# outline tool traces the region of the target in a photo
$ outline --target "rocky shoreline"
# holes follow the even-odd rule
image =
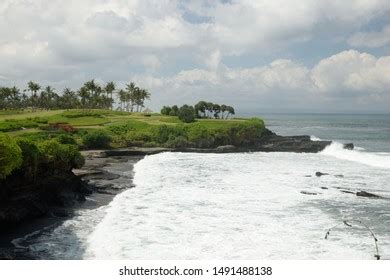
[[[111,180],[117,179],[119,175],[108,172],[104,167],[128,162],[127,168],[131,168],[134,164],[145,156],[165,152],[219,153],[258,152],[280,152],[313,153],[319,152],[331,144],[331,141],[312,141],[309,136],[280,136],[268,130],[255,145],[246,147],[222,146],[212,149],[187,148],[183,149],[157,148],[137,148],[137,147],[121,149],[81,151],[86,161],[83,168],[48,176],[42,174],[33,182],[26,182],[18,176],[11,176],[1,188],[0,201],[0,259],[26,259],[33,258],[25,251],[15,251],[11,243],[13,239],[53,224],[62,222],[73,216],[75,209],[86,208],[95,208],[108,204],[114,196],[125,189],[133,187],[131,178],[127,178],[128,183],[119,188],[115,184],[110,184]],[[344,147],[352,149],[354,144],[348,144]]]

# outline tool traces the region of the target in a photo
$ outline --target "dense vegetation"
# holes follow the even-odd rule
[[[104,87],[92,80],[87,82],[77,91],[66,88],[60,96],[50,85],[42,90],[40,85],[31,81],[23,93],[17,88],[0,87],[0,181],[11,174],[17,174],[33,180],[39,174],[55,173],[59,171],[69,171],[73,168],[82,166],[84,160],[79,151],[83,149],[93,149],[131,147],[213,148],[223,145],[248,146],[254,144],[264,131],[264,123],[258,119],[228,119],[235,114],[233,107],[201,101],[194,106],[186,105],[181,106],[163,107],[160,114],[139,113],[144,107],[145,100],[150,98],[149,92],[138,87],[133,83],[128,84],[125,89],[117,90],[114,82],[109,82]],[[113,110],[113,93],[118,95],[120,105],[117,110]]]
[[[0,180],[14,172],[15,172],[26,178],[33,179],[40,173],[48,174],[49,173],[54,174],[59,171],[69,171],[74,168],[80,167],[84,164],[84,160],[79,151],[76,145],[60,143],[59,139],[55,139],[40,141],[34,141],[27,138],[14,138],[0,132]]]
[[[161,110],[161,114],[165,115],[174,116],[178,116],[180,120],[187,123],[192,122],[197,118],[203,118],[228,119],[230,116],[235,115],[235,109],[231,106],[215,104],[215,103],[203,101],[199,101],[195,106],[184,105],[178,109],[178,105],[171,106],[173,107],[168,106],[164,106]]]
[[[37,83],[31,81],[27,84],[27,88],[22,91],[16,87],[0,87],[0,110],[5,109],[23,109],[30,108],[34,111],[38,110],[88,108],[91,109],[112,109],[115,102],[114,92],[119,99],[120,105],[117,109],[124,111],[141,111],[144,106],[145,100],[150,99],[150,93],[145,89],[139,88],[132,82],[126,85],[126,89],[117,89],[114,82],[108,82],[103,86],[99,84],[94,80],[86,82],[81,88],[75,91],[69,88],[65,88],[61,94],[57,93],[53,87],[49,86],[43,88]]]

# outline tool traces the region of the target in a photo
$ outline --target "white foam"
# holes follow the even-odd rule
[[[88,238],[87,247],[83,258],[96,259],[293,259],[371,258],[373,249],[369,235],[351,235],[346,231],[335,232],[331,241],[323,238],[327,228],[339,223],[343,217],[354,217],[360,210],[356,210],[356,197],[330,189],[332,185],[339,186],[341,179],[333,176],[326,176],[320,179],[315,177],[305,177],[306,174],[313,174],[319,170],[335,174],[343,174],[347,177],[351,177],[357,173],[370,182],[368,189],[381,187],[384,181],[390,178],[370,176],[371,168],[316,154],[270,153],[236,154],[193,154],[165,153],[147,157],[135,165],[135,188],[124,192],[116,197],[106,211],[105,217]],[[333,202],[337,205],[346,205],[343,214],[334,216],[327,214],[328,208],[332,209]],[[300,194],[302,190],[320,193],[316,196]],[[354,187],[353,182],[343,178],[344,186]],[[330,190],[322,190],[322,185]]]
[[[386,154],[380,153],[365,152],[362,150],[348,150],[343,148],[343,144],[337,142],[333,142],[333,143],[324,149],[321,153],[323,155],[331,156],[335,157],[339,159],[351,161],[375,167],[390,169],[390,156]]]
[[[310,138],[312,141],[321,141],[323,140],[313,135],[311,135]]]

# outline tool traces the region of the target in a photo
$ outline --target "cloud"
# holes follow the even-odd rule
[[[152,88],[154,92],[164,93],[164,103],[156,103],[160,105],[175,102],[190,103],[202,99],[213,100],[217,102],[242,102],[244,106],[253,108],[260,107],[281,108],[290,107],[290,109],[308,107],[313,108],[320,108],[325,104],[333,104],[333,109],[359,109],[376,104],[384,110],[389,108],[384,104],[390,101],[390,56],[376,57],[367,53],[361,53],[355,50],[347,50],[320,60],[311,69],[296,61],[285,59],[279,59],[263,66],[248,68],[230,68],[222,65],[214,69],[196,69],[182,71],[170,77],[159,78],[147,76],[140,76],[134,77],[139,83]]]
[[[78,87],[84,80],[95,78],[102,81],[116,80],[121,85],[133,79],[151,88],[156,106],[163,103],[212,98],[235,101],[243,106],[254,107],[258,97],[262,105],[294,107],[300,105],[302,100],[313,100],[313,104],[322,100],[333,100],[340,96],[355,98],[372,95],[376,103],[388,96],[388,57],[376,50],[377,57],[363,52],[358,47],[378,47],[388,45],[389,26],[384,26],[382,31],[355,33],[370,25],[371,21],[385,19],[390,15],[388,0],[359,0],[349,1],[327,0],[311,0],[293,1],[285,0],[265,1],[233,0],[229,1],[115,0],[2,0],[0,4],[0,76],[8,78],[0,80],[1,84],[15,84],[23,88],[26,82],[32,79],[61,89],[65,86]],[[345,49],[346,41],[358,50],[328,55]]]
[[[367,53],[360,53],[355,50],[347,50],[322,60],[312,69],[312,78],[316,87],[322,92],[329,94],[336,94],[341,91],[359,94],[367,92],[374,92],[378,93],[389,94],[390,84],[390,56],[388,56],[377,58],[374,56]]]
[[[359,32],[352,35],[348,40],[349,45],[356,47],[363,47],[376,48],[385,46],[390,45],[390,25],[385,25],[381,31],[373,32]]]

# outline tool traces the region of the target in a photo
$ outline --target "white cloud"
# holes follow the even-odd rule
[[[323,59],[311,68],[304,66],[298,62],[286,59],[278,59],[264,66],[249,68],[229,68],[223,65],[215,69],[197,69],[182,71],[174,76],[157,79],[146,76],[137,76],[137,82],[153,87],[154,92],[164,93],[164,101],[158,105],[183,100],[183,102],[195,102],[200,99],[208,99],[223,102],[248,102],[245,106],[253,107],[257,104],[271,104],[274,108],[283,107],[310,106],[314,108],[330,102],[336,102],[332,109],[339,107],[341,100],[354,108],[365,109],[365,106],[376,104],[382,108],[386,108],[386,102],[390,102],[390,55],[378,58],[370,54],[362,53],[355,50],[348,50]]]
[[[359,32],[353,35],[348,39],[348,43],[352,46],[357,47],[363,47],[376,48],[385,46],[390,45],[390,25],[386,25],[388,26],[384,26],[382,30],[377,32]]]
[[[341,95],[361,98],[368,90],[375,100],[383,100],[389,93],[389,59],[355,51],[346,51],[321,60],[321,56],[309,57],[309,61],[318,60],[317,64],[310,67],[290,56],[290,50],[297,46],[296,42],[309,42],[321,39],[327,42],[340,38],[354,46],[378,47],[389,44],[389,26],[385,27],[380,32],[351,34],[374,19],[388,16],[390,11],[388,0],[355,0],[351,1],[325,0],[221,1],[117,0],[1,0],[0,5],[0,76],[8,78],[0,80],[24,86],[26,81],[33,79],[43,83],[50,83],[59,88],[66,86],[77,87],[86,79],[127,81],[133,79],[156,91],[156,102],[162,103],[163,99],[176,100],[214,97],[221,100],[237,98],[245,106],[256,106],[255,98],[264,98],[263,103],[293,105],[298,99],[334,98]],[[235,66],[227,67],[226,58],[236,58]],[[188,19],[194,14],[203,20]],[[272,63],[261,63],[257,61],[268,61],[273,58]]]
[[[372,91],[387,94],[390,87],[390,56],[378,58],[366,53],[359,53],[356,49],[342,52],[320,61],[312,70],[312,78],[316,87],[323,92],[337,94],[341,91],[360,94],[365,91]]]

